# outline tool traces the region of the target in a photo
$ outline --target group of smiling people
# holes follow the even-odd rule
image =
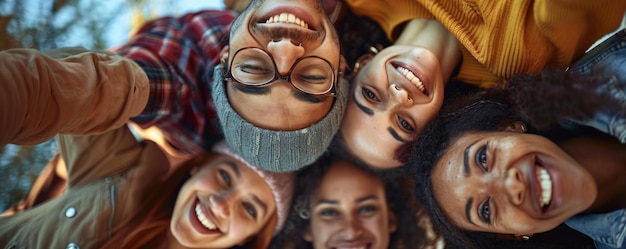
[[[247,6],[230,10],[209,10],[149,21],[125,44],[110,51],[91,51],[80,48],[64,48],[47,51],[16,49],[0,51],[0,143],[33,145],[55,137],[60,151],[47,166],[24,202],[0,216],[0,247],[9,248],[437,248],[501,247],[511,242],[518,246],[571,246],[575,236],[598,248],[626,248],[626,60],[625,1],[474,1],[253,0],[228,2]],[[552,232],[567,225],[567,241],[538,242],[535,238]]]

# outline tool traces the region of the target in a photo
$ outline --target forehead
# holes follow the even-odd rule
[[[362,197],[368,195],[374,195],[384,198],[384,188],[380,179],[364,170],[357,167],[351,163],[344,161],[337,162],[335,161],[320,183],[316,192],[316,197],[319,199],[331,199],[351,201],[350,199]]]
[[[463,166],[465,158],[465,150],[471,145],[475,143],[485,136],[484,133],[473,132],[465,134],[454,141],[450,142],[451,146],[446,149],[442,156],[437,162],[432,172],[431,179],[434,197],[442,210],[449,219],[453,222],[460,225],[466,223],[465,210],[467,200],[471,192],[475,190],[471,185],[471,183],[464,173]],[[468,164],[473,157],[469,150],[467,156]]]

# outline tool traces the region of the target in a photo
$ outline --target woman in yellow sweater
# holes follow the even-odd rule
[[[529,0],[507,1],[476,0],[470,1],[397,0],[393,1],[367,0],[344,0],[354,14],[366,16],[376,21],[385,31],[390,39],[396,40],[403,29],[405,22],[415,18],[433,18],[439,21],[458,39],[462,46],[463,64],[456,79],[483,88],[493,87],[500,79],[507,79],[518,73],[537,73],[549,65],[565,68],[580,58],[591,45],[603,36],[618,28],[626,10],[626,1],[601,0],[597,1],[576,0],[572,1],[556,1],[552,0],[534,1]]]

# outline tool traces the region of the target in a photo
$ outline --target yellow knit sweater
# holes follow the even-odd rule
[[[401,33],[402,24],[413,18],[436,18],[462,43],[463,63],[457,79],[484,88],[493,86],[502,79],[506,79],[518,73],[538,73],[547,65],[566,67],[584,54],[585,50],[604,35],[618,28],[626,10],[626,1],[622,0],[481,0],[447,1],[429,0],[344,0],[355,14],[367,16],[380,24],[392,41]]]

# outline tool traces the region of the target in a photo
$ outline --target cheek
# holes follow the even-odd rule
[[[314,220],[310,223],[311,233],[315,244],[323,244],[331,238],[334,233],[340,228],[338,224],[339,222],[315,220]]]

